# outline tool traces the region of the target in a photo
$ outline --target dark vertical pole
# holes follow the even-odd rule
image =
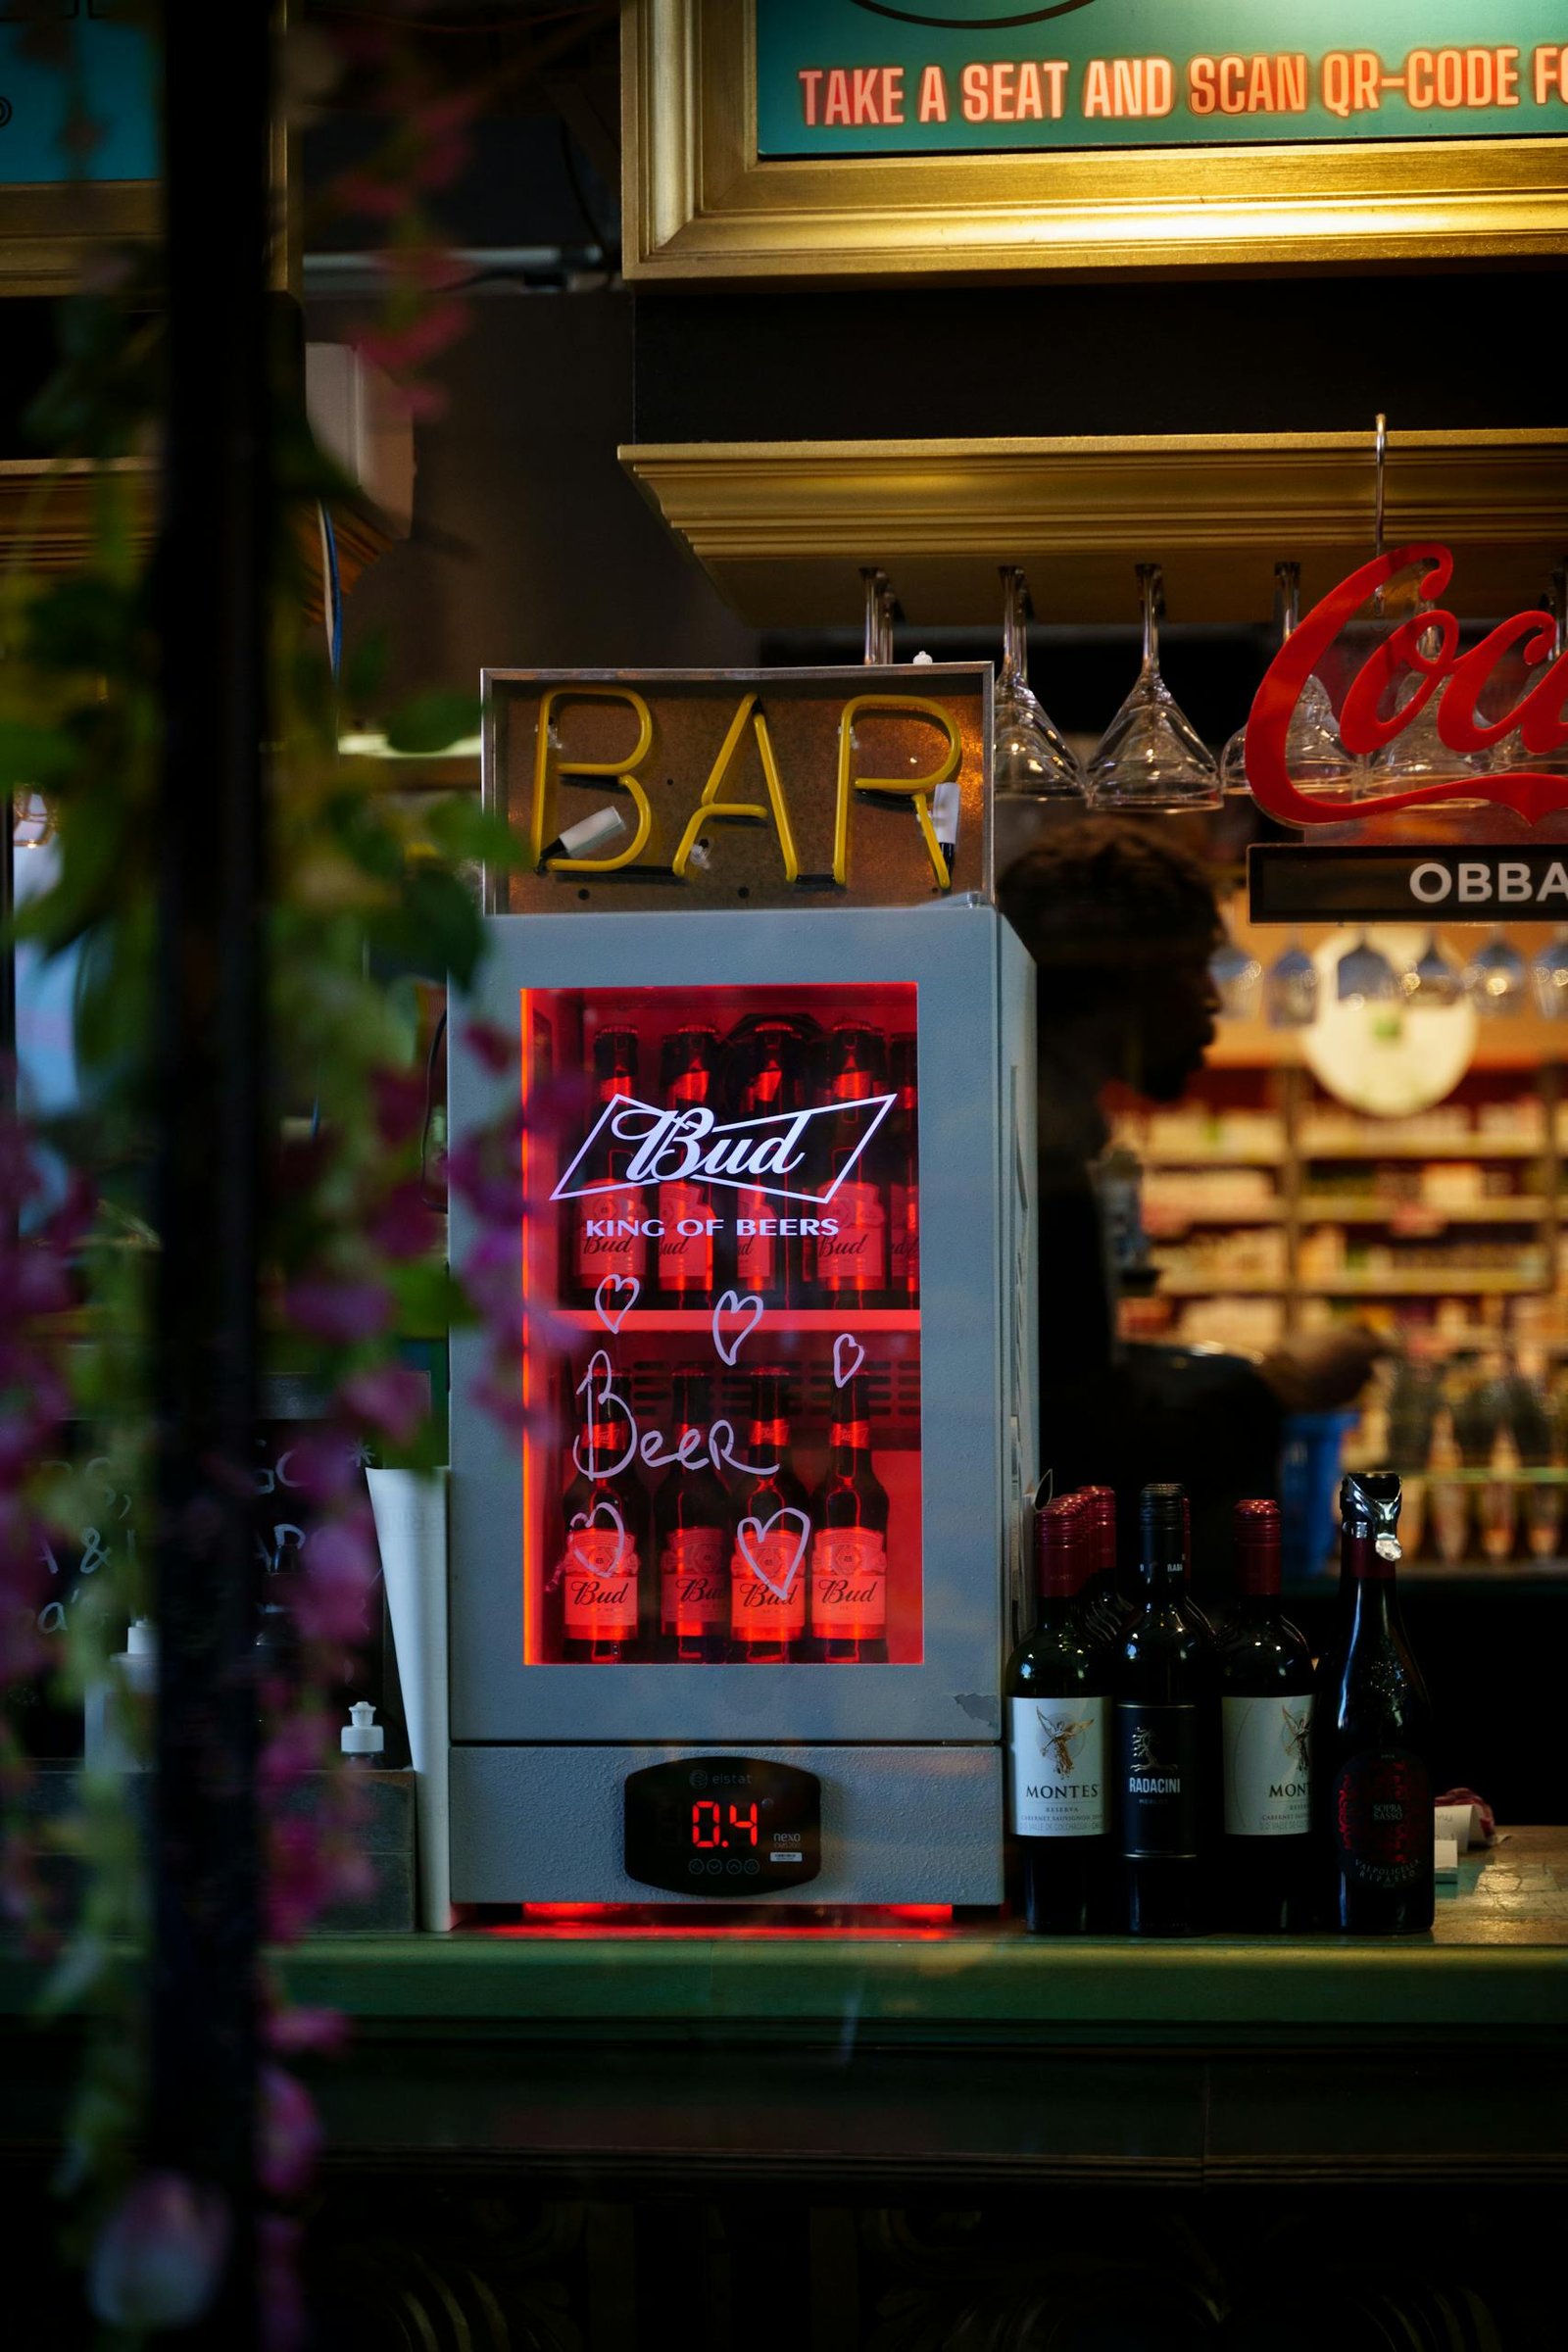
[[[158,589],[166,736],[157,848],[161,870],[155,1382],[160,1452],[156,1597],[161,1652],[154,1884],[156,1952],[152,1996],[150,2159],[219,2186],[231,2203],[235,2237],[217,2306],[193,2340],[241,2352],[253,2342],[258,1892],[250,1537],[263,1105],[264,1102],[262,748],[266,737],[266,587],[269,565],[267,322],[269,10],[265,0],[165,0],[169,381]]]

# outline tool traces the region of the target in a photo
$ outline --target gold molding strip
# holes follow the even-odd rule
[[[1544,137],[859,159],[760,160],[755,145],[755,19],[750,0],[624,0],[622,37],[624,270],[639,282],[763,277],[784,280],[1033,273],[1133,268],[1148,271],[1222,268],[1271,274],[1288,268],[1554,256],[1568,250],[1568,139]]]
[[[1269,616],[1276,562],[1298,560],[1308,602],[1372,552],[1373,435],[1337,433],[630,445],[618,454],[645,496],[744,619],[758,626],[854,625],[861,612],[861,566],[881,565],[895,582],[907,618],[932,624],[996,621],[1000,563],[1023,564],[1040,618],[1103,622],[1136,618],[1135,563],[1163,563],[1171,618],[1232,621]],[[1568,430],[1471,430],[1390,434],[1387,539],[1435,538],[1453,546],[1459,562],[1453,592],[1464,612],[1481,617],[1529,605],[1568,550]]]

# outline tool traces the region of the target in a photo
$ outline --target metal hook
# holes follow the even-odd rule
[[[1275,576],[1277,592],[1280,601],[1282,641],[1289,638],[1298,624],[1299,605],[1300,564],[1294,559],[1275,564]]]
[[[861,566],[859,575],[862,582],[864,609],[864,637],[863,660],[866,665],[876,665],[883,660],[884,597],[888,588],[887,574],[879,567]]]
[[[1374,555],[1381,558],[1385,551],[1386,472],[1387,466],[1388,437],[1386,414],[1379,412],[1376,418],[1375,448]]]

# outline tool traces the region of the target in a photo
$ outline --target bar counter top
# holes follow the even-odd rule
[[[855,1934],[824,1924],[797,1936],[697,1919],[672,1931],[573,1921],[431,1936],[313,1937],[276,1958],[294,1998],[342,2010],[353,2024],[345,2052],[315,2072],[335,2162],[568,2178],[593,2195],[640,2181],[732,2186],[738,2179],[898,2185],[1143,2182],[1200,2189],[1367,2181],[1460,2190],[1568,2186],[1568,1830],[1518,1830],[1462,1863],[1459,1888],[1441,1894],[1432,1936],[1395,1939],[1051,1940],[991,1921],[896,1920]],[[52,2138],[69,2071],[70,2031],[29,2032],[22,2016],[38,1990],[34,1965],[0,1957],[0,2030],[12,2097],[0,2143],[16,2154]]]

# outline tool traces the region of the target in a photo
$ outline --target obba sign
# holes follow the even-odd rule
[[[1458,655],[1459,621],[1433,602],[1446,588],[1454,569],[1450,551],[1435,543],[1417,543],[1389,551],[1355,571],[1308,613],[1276,655],[1254,700],[1246,739],[1246,769],[1254,798],[1268,812],[1293,825],[1310,825],[1461,800],[1486,800],[1508,807],[1532,824],[1568,805],[1568,775],[1520,767],[1494,774],[1468,774],[1352,803],[1300,792],[1290,777],[1286,754],[1290,724],[1304,685],[1342,629],[1377,592],[1400,573],[1419,564],[1430,567],[1419,591],[1423,609],[1396,625],[1364,662],[1346,695],[1339,723],[1340,740],[1351,755],[1368,756],[1396,739],[1437,697],[1437,729],[1442,742],[1455,754],[1478,753],[1516,735],[1527,754],[1542,759],[1568,743],[1568,654],[1555,657],[1555,622],[1545,611],[1527,611],[1497,624],[1468,654]],[[1477,706],[1501,661],[1517,649],[1526,668],[1543,672],[1504,715],[1483,720]],[[1412,671],[1420,681],[1403,708],[1388,717],[1378,715],[1393,678]],[[1435,629],[1440,641],[1436,652],[1423,653],[1420,641]]]

